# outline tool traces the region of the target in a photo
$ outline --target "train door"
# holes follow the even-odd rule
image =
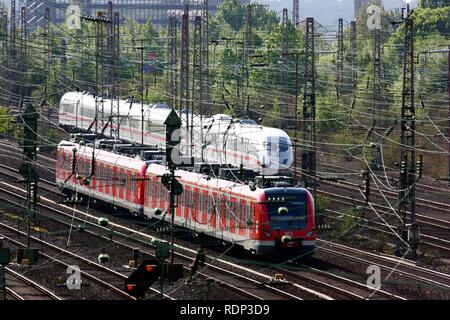
[[[125,173],[125,184],[126,200],[127,202],[131,202],[131,193],[134,192],[135,192],[134,187],[134,182],[132,182],[131,177],[131,171],[129,170],[128,169]]]
[[[117,175],[117,171],[118,167],[116,166],[113,167],[113,168],[111,180],[112,188],[112,196],[115,201],[118,196],[117,188],[118,186],[118,180],[119,182]]]
[[[233,196],[230,197],[229,210],[228,218],[229,232],[231,233],[235,233],[236,229],[236,210],[237,198]]]

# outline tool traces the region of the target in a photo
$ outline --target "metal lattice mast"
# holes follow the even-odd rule
[[[1,18],[2,20],[2,24],[1,29],[3,41],[2,50],[3,51],[2,54],[5,58],[6,59],[8,55],[8,14],[5,12]]]
[[[172,100],[172,106],[175,107],[178,105],[178,93],[177,86],[178,88],[177,79],[177,21],[177,17],[174,15],[169,16],[168,33],[168,56],[167,54],[168,59],[167,64],[168,62],[168,86],[169,90]]]
[[[49,29],[50,21],[50,12],[49,8],[45,8],[44,15],[44,27],[45,47],[45,51],[47,55],[46,59],[44,59],[45,82],[45,87],[47,92],[48,92],[49,80],[50,75],[51,55],[51,48],[50,27]]]
[[[107,67],[108,65],[107,79],[108,91],[111,97],[111,103],[113,100],[113,72],[114,57],[113,49],[114,37],[113,14],[113,6],[112,1],[108,1],[107,6],[107,14],[108,20],[112,22],[108,24],[106,28],[107,32],[107,56],[108,60]]]
[[[189,140],[189,130],[190,126],[189,121],[189,78],[190,80],[189,73],[189,9],[188,5],[185,5],[184,13],[182,17],[181,54],[181,68],[180,91],[180,115],[182,110],[186,111],[186,119],[185,123],[186,129],[186,144],[189,145],[192,143]]]
[[[99,95],[103,94],[104,88],[103,58],[103,43],[104,27],[101,21],[103,15],[102,11],[97,13],[96,30],[96,95],[95,102],[96,106],[95,113],[95,133],[98,133],[99,127],[102,128],[104,124],[104,107],[103,98],[99,97]]]
[[[202,13],[202,45],[203,43],[202,50],[202,75],[203,79],[201,85],[201,92],[204,97],[201,102],[201,114],[203,115],[205,111],[205,107],[210,101],[209,73],[209,5],[208,0],[204,0],[204,5]]]
[[[202,81],[202,50],[203,46],[202,39],[202,25],[201,16],[195,17],[194,28],[193,55],[193,61],[192,84],[192,97],[191,118],[190,139],[191,143],[190,148],[190,155],[193,155],[194,138],[193,136],[194,114],[201,114],[201,108],[203,96],[201,87]]]
[[[67,58],[66,54],[67,50],[67,44],[65,39],[61,39],[61,55],[60,62],[61,66],[62,80],[65,81],[67,72]]]
[[[243,96],[246,101],[244,102],[245,104],[246,115],[250,117],[249,104],[250,100],[249,93],[249,59],[250,51],[253,45],[252,42],[252,5],[247,5],[246,18],[246,28],[244,46],[244,64],[246,81],[245,90]]]
[[[339,17],[338,24],[338,30],[337,37],[338,41],[337,60],[337,64],[336,89],[338,97],[339,97],[341,92],[343,81],[343,72],[344,50],[344,44],[343,23],[343,19]]]
[[[400,156],[399,196],[397,229],[403,240],[408,241],[410,246],[412,256],[415,258],[418,241],[418,227],[416,223],[416,201],[415,196],[416,174],[415,137],[416,119],[414,100],[414,21],[409,11],[408,5],[406,20],[404,22],[405,37],[404,41],[404,57],[403,76],[402,99],[401,117]],[[396,238],[396,254],[401,256],[401,250],[402,244],[400,239]],[[410,211],[410,226],[406,225],[406,213]]]
[[[27,97],[27,90],[26,83],[27,81],[25,73],[26,69],[26,61],[27,45],[26,14],[26,8],[24,5],[21,9],[20,19],[21,21],[21,34],[20,38],[21,58],[21,92],[20,96],[23,101],[26,95]]]
[[[373,88],[372,92],[373,96],[372,97],[373,101],[372,110],[372,114],[373,120],[378,122],[380,124],[384,123],[383,122],[380,117],[381,117],[381,108],[380,104],[381,88],[381,33],[379,28],[375,28],[373,31]]]
[[[8,50],[9,50],[9,64],[10,74],[9,79],[11,79],[11,89],[12,95],[11,102],[16,101],[15,95],[19,94],[19,89],[16,83],[17,76],[16,65],[17,60],[16,57],[16,0],[11,0],[11,6],[10,29],[10,38]]]
[[[4,13],[1,18],[1,24],[2,42],[3,42],[2,47],[2,54],[3,58],[7,61],[8,49],[8,18],[7,13]]]
[[[357,84],[357,45],[356,40],[357,36],[356,21],[351,21],[350,38],[350,44],[351,52],[350,56],[351,70],[350,69],[351,75],[351,80],[352,88],[353,92],[356,88]]]
[[[316,200],[316,191],[317,187],[316,182],[316,148],[315,143],[316,139],[315,118],[315,89],[316,91],[315,69],[314,22],[314,18],[307,18],[306,24],[305,47],[305,64],[304,73],[303,96],[303,122],[302,133],[303,147],[301,148],[302,156],[302,178],[305,184],[305,187],[313,187],[313,196]]]
[[[299,5],[299,0],[293,0],[293,8],[292,17],[293,25],[297,28],[299,24],[300,20],[299,16],[300,12]]]
[[[279,104],[279,111],[280,123],[279,125],[281,129],[285,123],[282,118],[286,117],[287,111],[287,98],[286,98],[288,90],[287,91],[288,83],[287,75],[288,53],[288,10],[283,8],[282,23],[282,55],[281,59],[282,63],[281,70],[281,98]]]
[[[112,103],[111,108],[111,128],[110,135],[115,137],[119,140],[120,125],[121,121],[120,116],[120,109],[119,105],[120,101],[119,82],[118,78],[120,78],[118,75],[119,65],[120,43],[120,17],[118,12],[114,12],[112,23],[112,40],[111,47],[112,61],[111,65],[112,69],[111,94],[111,99]]]

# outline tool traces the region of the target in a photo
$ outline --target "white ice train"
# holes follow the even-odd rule
[[[265,175],[274,175],[287,173],[293,161],[293,152],[290,138],[283,130],[262,126],[249,119],[236,119],[224,114],[217,114],[210,117],[201,118],[195,115],[193,119],[192,134],[186,129],[186,113],[179,115],[182,120],[182,131],[181,149],[183,155],[191,155],[203,162],[210,163],[227,164],[237,167],[243,166],[244,168],[251,169]],[[141,102],[119,100],[119,115],[116,121],[108,122],[111,117],[112,102],[117,106],[117,101],[82,92],[67,92],[61,99],[59,107],[59,123],[63,126],[73,127],[82,130],[95,130],[94,121],[96,108],[103,113],[103,118],[98,114],[97,129],[98,134],[106,126],[105,134],[109,135],[112,129],[121,140],[138,143],[142,141],[142,120]],[[165,120],[172,109],[167,104],[159,103],[144,104],[144,144],[165,147]],[[117,133],[117,121],[121,122]]]

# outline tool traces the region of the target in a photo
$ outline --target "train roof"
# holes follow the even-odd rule
[[[103,163],[107,163],[127,168],[138,171],[143,172],[147,166],[145,161],[139,159],[117,154],[107,151],[99,149],[95,149],[94,156],[96,161],[99,161]],[[88,157],[88,158],[92,157],[93,148],[88,146],[80,146],[80,144],[62,140],[58,146],[58,150],[63,150],[72,153],[73,147],[77,148],[77,157],[84,156]]]
[[[171,111],[172,109],[168,104],[156,102],[158,103],[144,104],[144,115],[146,119],[150,119],[151,122],[155,124],[162,125]],[[95,104],[96,100],[93,94],[82,92],[66,92],[61,99],[61,104],[66,103],[76,103],[81,100],[84,108],[91,109],[95,109]],[[142,115],[141,106],[141,102],[137,101],[132,102],[129,100],[119,100],[120,110],[120,115],[127,115],[131,118],[137,119],[141,119]],[[99,96],[97,99],[102,99],[105,104],[109,106],[111,102],[111,99]],[[112,102],[117,104],[116,100]]]
[[[217,189],[223,191],[227,191],[231,194],[236,194],[254,198],[258,202],[260,197],[264,192],[263,189],[258,188],[257,187],[255,191],[251,191],[248,185],[238,183],[231,181],[220,179],[214,179],[207,175],[189,171],[181,170],[176,170],[175,175],[184,181],[189,182],[198,186],[204,187],[212,190]],[[150,164],[147,169],[147,175],[150,173],[154,175],[161,175],[165,173],[170,173],[168,169],[164,166],[159,164]]]

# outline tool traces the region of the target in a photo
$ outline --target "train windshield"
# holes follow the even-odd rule
[[[288,151],[289,147],[289,144],[287,139],[282,137],[272,137],[271,139],[267,140],[264,144],[265,147],[267,151],[271,152],[275,152],[279,153]]]
[[[299,195],[287,197],[282,195],[278,196],[271,195],[268,198],[267,205],[269,221],[271,229],[281,229],[283,230],[300,229],[306,228],[307,218],[307,212],[306,195]],[[285,199],[290,198],[292,199]]]

